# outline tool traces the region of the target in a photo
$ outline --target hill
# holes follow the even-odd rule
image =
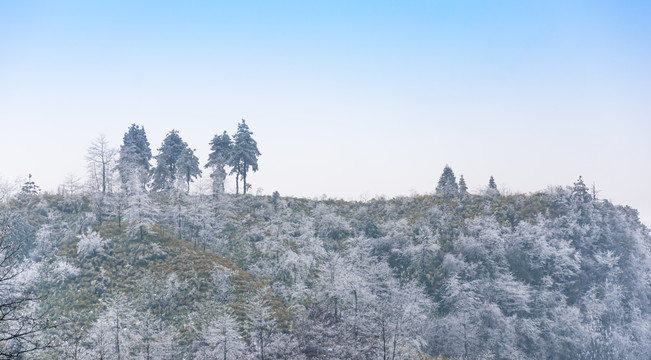
[[[527,195],[425,195],[358,202],[288,198],[277,196],[189,195],[176,190],[146,193],[138,205],[122,193],[64,195],[20,193],[3,205],[3,216],[9,220],[5,240],[21,247],[22,276],[28,285],[19,291],[39,294],[38,308],[32,312],[59,324],[38,334],[38,340],[55,346],[29,355],[35,358],[104,359],[122,358],[175,359],[181,358],[412,359],[442,356],[457,359],[641,359],[651,357],[650,232],[638,219],[636,210],[593,199],[568,186]],[[26,346],[6,340],[0,347]]]

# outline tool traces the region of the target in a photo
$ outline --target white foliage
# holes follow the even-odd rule
[[[616,256],[612,250],[607,250],[605,251],[600,251],[595,254],[594,257],[597,263],[607,268],[608,269],[612,269],[616,266],[619,261],[619,256]]]
[[[237,324],[233,316],[227,313],[221,313],[204,328],[201,333],[201,344],[198,348],[195,355],[196,359],[241,359],[245,353],[246,347],[243,339],[240,335],[237,329]]]
[[[124,220],[128,223],[127,232],[131,237],[141,237],[146,232],[151,232],[154,222],[154,218],[158,213],[158,209],[154,204],[144,188],[139,184],[137,176],[133,174],[130,181],[130,191],[127,198],[126,207],[124,214]]]
[[[76,267],[65,260],[59,259],[54,263],[52,267],[50,276],[52,281],[57,282],[61,282],[65,281],[69,277],[73,277],[79,275],[80,270]]]
[[[343,218],[335,213],[327,206],[323,204],[318,204],[313,213],[316,220],[316,228],[319,237],[323,239],[338,240],[344,237],[351,229],[347,221]]]
[[[96,253],[100,254],[104,252],[104,247],[108,244],[108,240],[101,237],[100,234],[94,231],[89,232],[81,235],[77,244],[77,253],[83,256],[90,256]]]
[[[99,316],[88,333],[84,342],[86,349],[86,359],[126,359],[130,358],[129,354],[135,353],[139,344],[141,344],[142,338],[138,331],[138,319],[136,313],[124,299],[116,299],[111,301],[107,304],[106,308]]]
[[[37,231],[35,240],[35,244],[34,248],[31,253],[31,258],[37,261],[46,256],[52,253],[56,246],[56,241],[53,229],[51,225],[44,225]]]

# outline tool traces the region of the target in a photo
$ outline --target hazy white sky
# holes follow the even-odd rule
[[[174,2],[2,1],[0,5],[0,173],[5,182],[33,173],[36,183],[51,191],[69,174],[85,175],[85,153],[90,142],[103,132],[116,148],[130,123],[143,124],[155,154],[167,132],[176,128],[205,164],[212,136],[225,130],[233,134],[241,117],[247,119],[261,150],[260,171],[250,177],[254,190],[309,197],[325,195],[347,199],[432,192],[445,163],[458,175],[463,174],[471,190],[483,188],[492,174],[500,186],[521,192],[539,191],[550,185],[569,185],[581,175],[587,183],[596,182],[600,197],[637,208],[647,224],[651,224],[651,23],[651,3],[644,1],[495,1],[368,1],[220,2],[208,1]]]

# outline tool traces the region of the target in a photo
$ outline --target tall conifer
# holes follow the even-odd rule
[[[453,170],[447,165],[446,165],[436,187],[436,194],[441,195],[444,197],[452,197],[458,194],[458,190],[459,190]]]
[[[251,137],[252,133],[249,128],[244,119],[239,123],[237,132],[234,136],[234,144],[230,164],[232,167],[231,174],[236,172],[236,183],[240,182],[238,181],[241,176],[243,183],[243,194],[246,194],[247,190],[247,177],[249,168],[254,172],[258,170],[258,163],[257,159],[261,154],[258,149],[256,141]],[[239,194],[239,185],[237,183],[236,187],[236,194]]]

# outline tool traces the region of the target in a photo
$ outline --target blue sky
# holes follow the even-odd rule
[[[207,1],[167,2],[158,1],[2,1],[0,7],[0,176],[9,183],[30,172],[45,189],[55,189],[69,173],[84,176],[85,148],[102,132],[116,148],[130,123],[144,124],[155,153],[166,133],[175,128],[205,162],[211,137],[225,130],[233,133],[240,118],[245,117],[261,147],[260,170],[250,178],[254,188],[263,188],[262,192],[311,197],[325,195],[350,199],[383,194],[389,196],[432,192],[445,163],[466,178],[471,190],[480,191],[492,174],[501,186],[519,192],[537,191],[551,185],[569,185],[581,174],[588,183],[595,182],[602,197],[638,208],[647,224],[651,218],[651,141],[651,3],[640,1],[368,1],[223,2]]]

